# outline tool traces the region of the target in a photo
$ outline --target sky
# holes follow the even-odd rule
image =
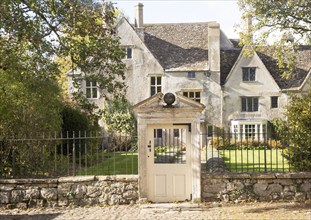
[[[123,11],[131,23],[134,23],[134,7],[139,2],[143,3],[144,7],[144,23],[176,23],[199,22],[217,21],[224,32],[229,38],[237,39],[239,33],[235,32],[237,25],[241,25],[241,18],[242,14],[239,10],[237,0],[198,0],[194,1],[184,0],[150,0],[146,1],[128,0],[112,0],[115,4],[116,7]]]

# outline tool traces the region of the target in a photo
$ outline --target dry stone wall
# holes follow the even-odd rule
[[[77,206],[105,205],[126,204],[135,204],[138,200],[138,176],[134,175],[127,175],[125,176],[95,176],[73,177],[64,177],[56,179],[0,179],[0,206],[8,208],[24,208],[45,207],[68,206],[74,205]]]
[[[202,201],[223,201],[227,202],[254,201],[264,201],[283,200],[302,201],[311,200],[311,173],[290,173],[244,174],[232,174],[228,173],[224,174],[210,174],[203,171],[201,180],[202,186]]]

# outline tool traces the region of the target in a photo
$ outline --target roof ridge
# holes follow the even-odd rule
[[[144,23],[144,26],[148,26],[159,25],[174,25],[189,24],[208,24],[213,22],[217,22],[215,21],[209,21],[207,22],[186,22],[176,23],[178,22],[174,23]]]

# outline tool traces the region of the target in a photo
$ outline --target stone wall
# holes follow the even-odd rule
[[[210,174],[203,171],[201,179],[202,187],[202,201],[223,201],[227,202],[254,201],[265,201],[282,200],[303,201],[311,199],[311,173],[282,173],[260,174],[218,174]]]
[[[23,208],[44,207],[67,206],[75,205],[76,206],[99,205],[132,204],[138,202],[138,176],[134,175],[129,175],[127,176],[94,176],[72,177],[64,177],[56,179],[0,179],[0,206],[8,208]]]

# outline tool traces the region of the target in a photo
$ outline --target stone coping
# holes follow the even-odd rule
[[[205,172],[203,178],[216,179],[311,179],[311,172],[307,172],[287,173],[252,173],[254,174],[248,173],[222,173],[224,174],[218,173],[212,173],[210,174]]]
[[[76,176],[64,177],[56,178],[36,179],[0,179],[0,184],[48,184],[67,183],[73,182],[71,183],[83,182],[104,181],[116,181],[131,182],[138,181],[138,175],[126,175],[106,176],[97,176],[91,175],[93,176]]]

